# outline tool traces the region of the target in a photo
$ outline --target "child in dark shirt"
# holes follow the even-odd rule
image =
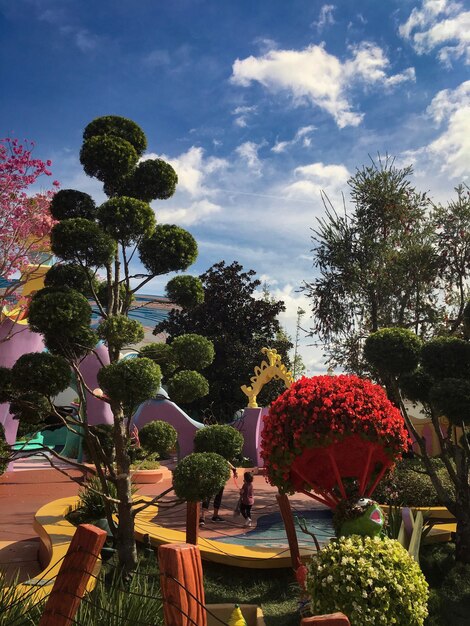
[[[240,490],[240,511],[245,520],[244,527],[251,527],[252,523],[251,516],[251,510],[254,503],[253,480],[253,475],[249,472],[244,472],[244,482],[242,487]]]

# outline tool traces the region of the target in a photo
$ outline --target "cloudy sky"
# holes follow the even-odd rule
[[[465,3],[451,0],[358,0],[327,4],[313,0],[121,0],[0,0],[0,49],[2,86],[0,136],[13,136],[35,140],[37,156],[53,160],[53,173],[63,188],[71,187],[91,192],[98,201],[104,199],[99,185],[85,176],[78,161],[82,130],[94,117],[115,113],[135,120],[147,134],[150,154],[168,159],[179,173],[179,186],[172,200],[153,203],[158,221],[180,224],[198,239],[200,255],[191,273],[199,274],[215,262],[238,260],[266,281],[273,295],[284,299],[288,309],[283,321],[293,335],[297,307],[309,308],[298,287],[313,277],[310,231],[324,211],[319,193],[323,190],[339,206],[350,175],[373,155],[388,153],[415,167],[414,183],[437,201],[446,202],[459,182],[468,181],[470,169],[470,11]],[[324,370],[320,352],[302,338],[302,351],[310,374]],[[150,291],[163,294],[164,283],[155,280]]]

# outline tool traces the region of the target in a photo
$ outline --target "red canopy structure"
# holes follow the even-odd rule
[[[409,439],[401,413],[388,399],[383,388],[357,376],[340,375],[303,378],[296,382],[272,403],[269,413],[266,417],[261,440],[263,457],[269,482],[278,487],[281,493],[302,492],[334,509],[340,501],[354,494],[360,497],[369,497],[386,471],[401,457],[402,452],[408,449]]]

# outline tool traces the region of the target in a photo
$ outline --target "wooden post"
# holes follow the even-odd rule
[[[191,502],[187,501],[186,518],[186,542],[190,544],[197,545],[198,541],[199,520],[200,508],[200,502]]]
[[[81,524],[76,530],[46,603],[45,609],[38,626],[69,626],[74,618],[81,600],[85,593],[86,587],[107,536],[107,532],[89,524]]]
[[[301,621],[301,626],[307,626],[317,624],[321,624],[324,626],[350,626],[350,622],[346,615],[342,613],[335,613],[326,615],[304,618]]]
[[[291,557],[292,567],[295,571],[299,565],[300,559],[300,554],[297,536],[293,518],[292,512],[288,498],[286,494],[278,494],[276,496],[286,531]]]
[[[185,543],[177,543],[175,544],[167,544],[159,546],[158,552],[164,613],[165,626],[207,626],[207,620],[201,558],[198,546]]]

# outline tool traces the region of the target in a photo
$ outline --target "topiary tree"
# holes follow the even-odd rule
[[[199,371],[208,367],[214,359],[214,348],[212,342],[201,335],[187,334],[176,338],[169,344],[152,343],[145,346],[140,350],[140,356],[151,359],[161,367],[165,384],[171,400],[179,404],[188,404],[209,394],[209,384],[207,380]]]
[[[380,380],[385,382],[388,391],[401,411],[409,430],[418,444],[424,466],[436,491],[440,503],[448,508],[457,519],[456,546],[456,560],[470,565],[470,484],[469,480],[470,454],[469,430],[470,426],[470,342],[456,337],[438,337],[423,344],[419,353],[419,367],[412,368],[410,363],[404,359],[400,365],[395,354],[405,354],[414,340],[411,331],[402,329],[398,336],[395,329],[381,329],[380,334],[375,333],[366,340],[365,351],[370,364],[375,369]],[[404,401],[404,397],[422,403],[426,414],[430,419],[441,449],[441,457],[445,470],[439,472],[428,451],[425,438],[419,435],[410,418]],[[447,428],[442,426],[439,419],[444,414],[448,420]],[[455,427],[460,428],[460,437],[455,437]],[[448,489],[448,482],[452,485],[453,489]]]
[[[75,432],[83,430],[88,453],[95,464],[107,505],[107,518],[116,540],[120,563],[127,574],[135,568],[137,557],[134,536],[134,516],[144,504],[132,502],[130,471],[131,417],[138,405],[156,395],[161,383],[160,366],[148,357],[120,361],[120,349],[143,339],[143,330],[140,324],[127,318],[135,293],[156,276],[172,271],[186,270],[197,258],[197,244],[190,233],[177,226],[157,223],[149,201],[169,198],[175,191],[177,176],[172,167],[160,159],[141,161],[147,143],[142,129],[132,121],[118,116],[105,116],[94,120],[85,128],[80,160],[87,174],[100,180],[109,199],[97,207],[90,195],[74,190],[64,190],[55,196],[51,208],[52,215],[58,221],[51,233],[52,251],[60,264],[52,268],[46,279],[47,286],[33,297],[29,311],[31,329],[42,334],[49,354],[28,356],[16,364],[15,387],[9,395],[17,415],[31,420],[31,406],[44,401],[54,412],[53,397],[65,384],[65,369],[75,374],[80,407],[79,417],[60,418]],[[88,423],[86,401],[90,394],[109,404],[113,415],[113,453],[109,454],[95,427]],[[80,370],[81,360],[94,350],[99,338],[106,343],[109,363],[103,362],[98,378],[103,393],[87,388]],[[90,326],[92,313],[90,299],[101,319],[96,332]],[[114,485],[117,496],[117,523],[112,516],[115,499],[109,492],[109,481]],[[139,255],[145,270],[134,270]]]
[[[175,428],[169,423],[159,420],[155,420],[142,427],[139,432],[139,438],[141,446],[150,453],[156,454],[161,458],[166,458],[170,451],[174,450],[177,444],[177,440],[178,434]]]
[[[240,455],[244,441],[243,435],[236,429],[229,425],[211,425],[198,430],[194,438],[194,449],[196,453],[214,453],[218,454],[228,461],[231,462]]]
[[[388,538],[353,536],[333,540],[314,556],[309,564],[306,585],[311,598],[311,606],[313,614],[318,615],[342,611],[349,619],[351,624],[359,626],[370,624],[394,624],[398,626],[422,626],[427,615],[428,584],[419,566],[402,546],[396,541]]]

